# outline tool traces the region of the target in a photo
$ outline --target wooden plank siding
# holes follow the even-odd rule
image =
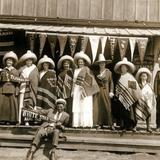
[[[98,20],[131,21],[139,21],[160,22],[160,0],[0,0],[0,15],[15,16],[22,16],[50,18],[58,18],[73,19]]]

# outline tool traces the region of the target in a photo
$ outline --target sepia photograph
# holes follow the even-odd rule
[[[95,160],[160,160],[160,0],[0,0],[0,160]]]

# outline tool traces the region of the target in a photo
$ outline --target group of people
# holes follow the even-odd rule
[[[3,63],[5,67],[0,71],[0,122],[4,124],[10,124],[25,123],[27,126],[33,119],[29,117],[22,117],[21,113],[23,108],[35,111],[54,109],[56,108],[56,103],[57,99],[61,98],[65,100],[67,104],[66,107],[66,112],[70,115],[69,126],[72,127],[93,127],[100,128],[106,125],[112,130],[115,130],[114,119],[116,119],[117,124],[123,129],[136,131],[137,120],[141,120],[146,121],[147,131],[151,132],[150,123],[151,111],[156,105],[156,99],[151,84],[152,75],[149,69],[143,67],[138,70],[135,77],[132,75],[135,71],[135,66],[125,58],[114,65],[114,72],[120,75],[120,77],[116,84],[113,83],[112,73],[106,66],[113,61],[109,60],[106,60],[103,54],[99,54],[98,60],[93,64],[98,66],[98,70],[94,71],[91,68],[91,58],[82,51],[77,53],[72,57],[68,55],[61,56],[56,66],[54,61],[45,54],[37,63],[37,58],[35,54],[28,50],[19,60],[16,54],[11,51],[5,54],[3,58]],[[20,66],[18,70],[14,66]]]

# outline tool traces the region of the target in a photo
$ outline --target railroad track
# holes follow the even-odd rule
[[[136,133],[130,132],[126,132],[105,130],[87,129],[74,129],[68,128],[64,134],[66,137],[67,135],[67,141],[64,141],[64,139],[60,139],[59,149],[78,150],[82,150],[103,151],[124,152],[133,152],[131,153],[139,152],[156,153],[160,153],[160,134],[155,132],[151,133],[151,134],[146,132],[143,130]],[[38,127],[14,126],[0,126],[0,147],[23,148],[28,148],[33,138],[33,136],[35,132]],[[42,144],[42,148],[47,147]]]

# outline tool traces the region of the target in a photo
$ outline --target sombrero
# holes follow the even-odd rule
[[[43,63],[49,63],[50,64],[50,68],[53,69],[55,68],[55,64],[53,60],[46,55],[44,55],[43,58],[41,58],[38,62],[37,66],[40,70],[41,68]]]
[[[106,60],[103,53],[101,53],[100,55],[99,53],[98,59],[95,63],[95,64],[99,64],[101,62],[106,62],[104,63],[108,64],[112,62],[112,60]]]
[[[19,59],[19,63],[21,63],[27,60],[28,59],[33,59],[34,64],[37,60],[37,56],[31,51],[29,50]]]
[[[83,51],[79,51],[81,52],[76,53],[74,57],[74,61],[76,65],[78,60],[79,59],[83,59],[89,64],[87,65],[91,65],[91,61],[88,55],[86,55]]]
[[[146,73],[148,76],[148,77],[147,81],[150,82],[151,80],[152,74],[148,68],[144,67],[141,68],[137,71],[136,76],[137,81],[141,80],[140,79],[140,77],[142,73]]]
[[[14,64],[16,64],[18,62],[18,58],[16,54],[12,51],[11,51],[9,52],[8,52],[4,55],[3,60],[4,65],[6,60],[6,59],[11,58],[14,60]]]
[[[115,65],[114,70],[115,72],[121,74],[121,70],[120,69],[121,65],[127,65],[130,73],[133,73],[135,71],[135,67],[133,63],[129,62],[125,56],[122,61],[120,61]]]
[[[67,55],[63,55],[65,56],[62,56],[59,60],[57,64],[57,68],[60,69],[62,66],[63,61],[68,60],[72,63],[72,66],[74,66],[74,60],[71,56]]]

